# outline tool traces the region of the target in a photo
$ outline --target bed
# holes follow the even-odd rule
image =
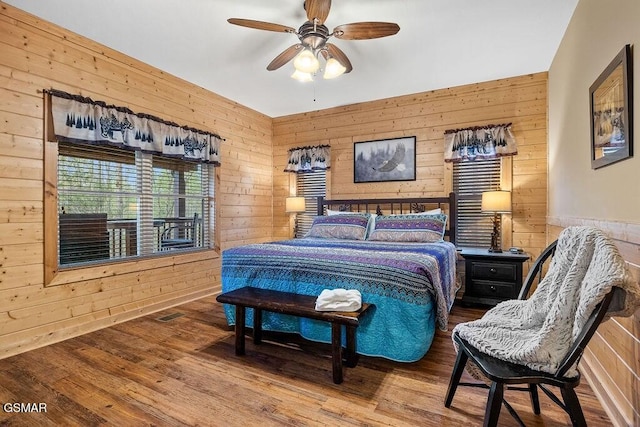
[[[449,312],[457,290],[455,235],[457,216],[456,194],[445,197],[397,199],[326,200],[318,198],[318,214],[309,234],[304,238],[241,246],[225,250],[222,255],[222,291],[227,292],[241,287],[250,286],[318,296],[323,289],[347,288],[360,290],[363,301],[375,305],[372,313],[365,317],[357,330],[357,352],[363,355],[381,357],[400,362],[415,362],[426,354],[433,340],[436,328],[446,331]],[[300,334],[304,339],[331,343],[330,325],[321,321],[265,312],[263,318],[263,330]],[[235,324],[234,306],[224,305],[225,315],[230,326]],[[247,310],[247,322],[252,322],[252,310]]]

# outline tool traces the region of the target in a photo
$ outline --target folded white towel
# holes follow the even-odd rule
[[[343,311],[347,312],[360,310],[361,306],[361,293],[357,290],[335,289],[331,290],[326,289],[321,292],[316,301],[315,310],[320,311]]]

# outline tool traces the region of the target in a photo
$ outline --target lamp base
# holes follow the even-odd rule
[[[502,251],[500,243],[501,238],[500,237],[500,218],[496,212],[493,219],[493,231],[491,237],[491,246],[488,251],[492,253],[501,253]]]

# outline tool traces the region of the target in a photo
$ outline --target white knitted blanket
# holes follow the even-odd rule
[[[550,373],[554,373],[596,306],[612,288],[616,288],[607,316],[631,316],[640,304],[640,285],[631,278],[624,261],[614,244],[598,229],[590,227],[567,227],[559,236],[556,252],[546,275],[529,299],[504,301],[491,309],[479,320],[458,324],[453,331],[484,353],[503,360],[525,365],[533,369]],[[477,367],[467,365],[469,373],[480,380]],[[566,375],[573,376],[577,373],[575,365]]]

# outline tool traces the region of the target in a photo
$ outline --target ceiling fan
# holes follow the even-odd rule
[[[320,67],[318,58],[320,54],[326,61],[324,78],[333,78],[345,73],[349,73],[353,68],[351,63],[343,51],[335,45],[327,42],[330,37],[346,40],[362,40],[380,38],[396,34],[401,29],[397,24],[384,22],[361,22],[339,25],[330,32],[324,23],[328,16],[331,6],[331,0],[305,0],[304,7],[308,20],[297,30],[293,27],[272,23],[247,19],[233,18],[228,19],[229,23],[245,27],[263,30],[295,34],[301,42],[291,46],[275,57],[267,67],[269,71],[276,70],[294,58],[294,66],[296,70],[292,77],[302,81],[312,81],[312,76]]]

